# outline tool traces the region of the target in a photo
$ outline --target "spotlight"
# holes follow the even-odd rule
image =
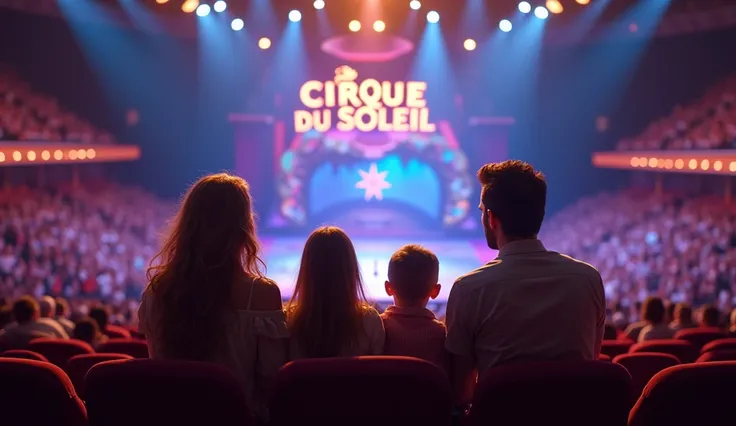
[[[227,7],[227,2],[223,0],[219,0],[215,2],[213,7],[214,11],[220,13],[225,11]]]
[[[290,10],[288,17],[290,21],[295,23],[300,21],[302,17],[301,13],[297,10],[292,10],[291,12]]]
[[[586,5],[590,3],[590,0],[576,0],[577,3],[581,5]]]
[[[272,43],[270,39],[266,37],[263,37],[259,39],[258,43],[258,47],[263,50],[266,50],[270,48]]]
[[[199,5],[199,0],[187,0],[182,4],[181,8],[183,12],[187,13],[191,13],[195,11],[200,4]]]
[[[564,9],[562,4],[561,4],[559,0],[547,0],[546,3],[546,7],[550,13],[554,14],[558,14],[562,13]]]
[[[232,20],[231,25],[232,30],[237,31],[241,31],[244,27],[244,22],[241,18],[236,18]]]
[[[360,31],[361,27],[361,23],[360,22],[356,20],[352,20],[349,24],[348,27],[351,32],[356,32]]]
[[[419,10],[421,7],[421,2],[417,0],[412,0],[411,2],[410,0],[409,7],[413,10]]]
[[[197,7],[196,12],[196,14],[201,17],[205,17],[209,15],[211,11],[211,7],[207,4],[201,4]]]
[[[170,0],[157,0],[155,1],[159,4],[164,4],[168,2]]]
[[[476,41],[472,39],[466,39],[464,42],[464,48],[468,51],[472,51],[476,49],[477,45]]]
[[[499,29],[504,32],[507,33],[511,31],[513,27],[512,22],[507,19],[505,19],[500,21],[499,25]]]
[[[378,20],[373,23],[373,28],[375,32],[382,32],[385,30],[386,26],[384,22],[380,20]]]
[[[434,11],[430,11],[427,15],[427,21],[430,23],[438,23],[440,19],[440,16],[438,12]]]
[[[314,8],[318,10],[322,10],[325,6],[325,1],[323,0],[315,0],[313,4]]]
[[[518,8],[521,13],[527,14],[531,12],[532,8],[530,3],[526,1],[523,1],[519,3]]]
[[[542,6],[538,6],[534,11],[535,16],[539,19],[543,19],[541,20],[547,19],[549,15],[549,11],[544,7]]]

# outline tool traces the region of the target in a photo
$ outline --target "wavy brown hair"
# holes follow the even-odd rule
[[[248,185],[242,178],[223,173],[203,177],[188,190],[165,238],[162,250],[154,257],[147,272],[149,281],[147,290],[153,293],[155,315],[152,320],[157,321],[162,345],[161,351],[168,358],[210,361],[214,353],[222,347],[228,313],[233,308],[229,302],[233,285],[241,280],[261,278],[259,251],[254,214]]]
[[[362,323],[365,310],[369,308],[366,302],[357,256],[352,242],[344,231],[336,227],[321,227],[312,232],[306,242],[293,295],[288,307],[289,315],[289,326],[292,337],[298,344],[305,357],[318,358],[339,356],[343,350],[352,346],[363,331]]]

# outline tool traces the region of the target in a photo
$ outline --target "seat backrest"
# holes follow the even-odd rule
[[[107,325],[105,330],[105,334],[111,338],[117,338],[130,339],[131,335],[130,331],[123,327],[118,326],[114,325]]]
[[[1,353],[0,357],[8,358],[27,359],[39,361],[48,362],[48,359],[39,353],[27,350],[8,350]]]
[[[612,361],[612,357],[608,356],[610,355],[603,354],[599,354],[598,359],[600,361],[608,361],[608,362]]]
[[[452,406],[450,385],[446,375],[440,368],[426,361],[407,357],[367,357],[300,360],[289,363],[279,371],[270,407],[271,424],[275,426],[302,424],[353,424],[357,418],[366,424],[399,425],[415,424],[424,426],[447,425],[451,418]]]
[[[107,426],[156,425],[199,426],[203,425],[242,426],[251,424],[244,392],[236,378],[227,370],[215,364],[185,361],[166,361],[146,359],[127,360],[103,362],[93,366],[86,375],[84,387],[90,426],[101,425]]]
[[[705,362],[730,361],[736,361],[736,349],[724,349],[722,350],[711,350],[700,355],[696,362],[700,363]]]
[[[144,359],[149,357],[147,342],[130,338],[125,339],[111,339],[99,345],[97,351],[99,353],[120,353],[132,356],[133,358]]]
[[[492,368],[481,375],[474,396],[473,404],[468,417],[468,424],[478,426],[491,424],[501,426],[559,424],[569,426],[625,426],[632,399],[631,377],[623,366],[609,362],[597,361],[560,361],[510,364]]]
[[[736,338],[725,338],[721,339],[713,340],[702,347],[701,353],[705,353],[709,351],[716,350],[736,350]]]
[[[652,377],[664,369],[679,364],[679,359],[670,354],[649,352],[638,352],[640,353],[623,354],[614,358],[614,362],[619,364],[625,367],[632,377],[633,391],[633,399],[632,403],[637,400]]]
[[[732,389],[736,388],[736,362],[714,362],[678,365],[664,370],[654,376],[630,413],[629,426],[681,426],[727,424],[736,424],[736,412],[733,408],[733,394]]]
[[[73,385],[77,394],[80,398],[84,399],[84,378],[91,367],[102,362],[117,360],[130,360],[135,358],[128,355],[122,354],[111,354],[113,353],[97,354],[86,354],[74,356],[68,360],[65,370]]]
[[[726,333],[722,330],[718,328],[712,328],[704,327],[700,328],[684,329],[677,332],[674,337],[681,340],[685,340],[693,344],[694,347],[699,351],[707,344],[715,340],[722,339],[727,337]]]
[[[618,355],[623,354],[628,352],[630,348],[634,343],[630,341],[608,340],[603,340],[602,342],[601,353],[609,356],[613,358]]]
[[[73,386],[62,370],[50,363],[26,359],[6,358],[0,358],[0,412],[2,416],[0,421],[5,425],[43,425],[66,426],[85,426],[87,420],[85,408],[81,400],[76,396]]]
[[[51,338],[40,338],[31,341],[28,346],[29,350],[39,353],[48,359],[49,362],[59,367],[64,368],[68,360],[75,355],[88,354],[94,353],[94,349],[90,345],[83,341]]]
[[[660,340],[651,340],[635,344],[629,349],[629,353],[650,352],[664,353],[674,355],[682,363],[686,363],[695,362],[700,351],[694,347],[692,343],[684,340],[674,339],[662,339]]]

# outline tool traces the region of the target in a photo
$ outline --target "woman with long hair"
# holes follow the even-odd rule
[[[144,293],[139,311],[139,330],[146,335],[151,357],[155,359],[172,359],[214,362],[229,368],[243,384],[251,408],[256,416],[265,415],[264,395],[273,377],[286,360],[287,333],[280,291],[276,284],[262,275],[252,202],[247,183],[241,178],[225,174],[216,174],[202,178],[189,189],[182,202],[161,250],[151,263],[148,273],[149,284]]]
[[[290,331],[291,359],[370,355],[382,355],[385,335],[382,321],[377,311],[367,304],[362,285],[362,280],[354,246],[345,232],[338,227],[321,227],[312,232],[305,245],[296,284],[292,298],[287,307],[288,326]]]

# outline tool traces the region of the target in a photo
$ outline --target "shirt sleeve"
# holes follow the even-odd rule
[[[445,342],[445,347],[448,352],[455,355],[472,355],[474,352],[474,333],[467,315],[472,310],[468,308],[461,285],[458,279],[453,286],[450,293],[447,304],[446,315],[447,336]]]

